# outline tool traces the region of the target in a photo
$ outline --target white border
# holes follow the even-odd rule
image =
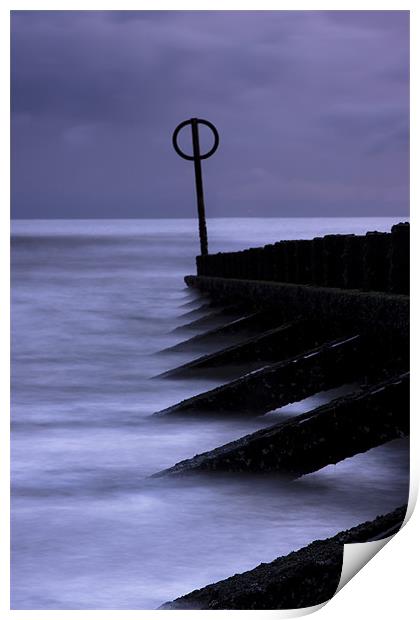
[[[187,10],[356,10],[411,10],[411,77],[412,83],[411,110],[420,110],[418,63],[420,52],[417,38],[420,33],[418,11],[414,2],[343,2],[259,2],[257,7],[253,2],[165,2],[143,3],[131,1],[112,2],[106,1],[63,2],[50,0],[39,3],[28,1],[3,3],[1,10],[1,67],[3,80],[2,115],[2,135],[3,156],[0,160],[3,195],[1,217],[0,271],[3,295],[1,304],[2,354],[1,392],[3,399],[1,422],[1,439],[3,443],[0,457],[2,480],[0,501],[1,505],[2,546],[0,573],[2,577],[0,601],[1,618],[11,618],[15,620],[40,620],[73,618],[78,615],[91,619],[119,619],[161,617],[168,613],[174,619],[216,616],[242,619],[253,618],[296,617],[296,612],[208,611],[197,612],[173,611],[53,611],[9,611],[9,493],[8,489],[9,471],[9,422],[7,414],[9,410],[9,299],[9,183],[9,99],[3,95],[8,92],[9,74],[9,10],[79,10],[152,9]],[[370,615],[383,618],[413,618],[418,608],[416,575],[418,571],[416,551],[419,547],[419,511],[417,510],[402,531],[351,582],[351,586],[346,587],[317,613],[320,620],[353,619],[356,614],[366,619]],[[411,179],[411,213],[412,245],[411,266],[420,265],[419,242],[416,211],[419,207],[418,183],[415,165],[419,162],[418,151],[419,123],[412,114]],[[419,475],[418,462],[415,458],[418,448],[418,434],[419,396],[418,381],[414,380],[412,384],[411,471],[411,505],[417,495]],[[420,314],[417,283],[412,275],[412,349],[418,343],[418,328],[415,320]],[[416,379],[416,359],[412,353],[412,371]]]

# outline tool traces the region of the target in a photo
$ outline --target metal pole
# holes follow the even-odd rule
[[[201,160],[211,157],[217,149],[219,144],[219,136],[216,127],[211,123],[205,119],[191,118],[180,123],[176,128],[172,137],[172,143],[175,150],[178,155],[183,158],[190,161],[194,161],[196,189],[200,244],[202,257],[208,255],[208,246],[203,187],[201,167]],[[214,143],[211,149],[205,154],[200,153],[198,125],[200,124],[206,125],[212,132],[214,137]],[[177,140],[179,131],[191,124],[193,151],[193,155],[185,154],[179,147]]]
[[[196,189],[198,214],[201,255],[208,255],[208,244],[205,211],[203,187],[202,180],[201,164],[199,140],[198,125],[198,119],[194,118],[191,119],[193,151],[195,173]]]

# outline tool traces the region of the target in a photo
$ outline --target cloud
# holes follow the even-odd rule
[[[402,11],[50,11],[12,11],[12,191],[14,216],[39,217],[50,215],[112,217],[117,200],[119,216],[193,215],[192,169],[171,150],[171,133],[180,120],[194,116],[207,118],[217,125],[221,136],[220,150],[203,166],[211,215],[278,214],[279,195],[295,196],[290,214],[322,214],[322,197],[335,199],[338,213],[358,215],[363,209],[357,205],[357,187],[368,184],[369,212],[382,213],[382,186],[394,197],[396,213],[407,211],[408,163],[408,12]],[[352,192],[342,190],[343,184],[355,186]]]

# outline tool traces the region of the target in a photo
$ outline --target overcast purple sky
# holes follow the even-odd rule
[[[120,11],[16,11],[12,13],[12,216],[17,218],[84,217],[196,217],[193,165],[177,156],[171,147],[171,134],[178,123],[193,116],[208,119],[218,127],[221,140],[218,152],[203,163],[207,216],[312,216],[407,215],[409,190],[409,13],[405,11],[326,12],[291,11]]]

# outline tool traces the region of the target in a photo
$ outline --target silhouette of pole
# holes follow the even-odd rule
[[[197,203],[199,227],[199,231],[201,255],[208,255],[208,243],[206,222],[205,213],[204,195],[203,190],[201,164],[200,155],[199,136],[197,118],[191,119],[193,149],[195,176]]]
[[[175,151],[183,158],[194,162],[195,179],[198,215],[199,227],[200,249],[203,256],[208,254],[208,245],[203,186],[201,164],[201,160],[210,157],[217,149],[219,142],[219,138],[217,130],[213,124],[203,119],[193,118],[183,122],[178,125],[173,134],[172,140]],[[209,127],[214,135],[214,144],[208,153],[202,155],[200,151],[198,124],[203,124]],[[180,130],[187,125],[191,125],[192,135],[193,155],[188,155],[182,152],[179,147],[177,141],[177,137]]]

